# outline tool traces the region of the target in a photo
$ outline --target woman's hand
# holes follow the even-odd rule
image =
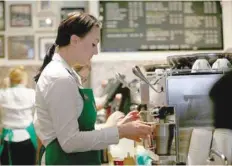
[[[147,138],[149,134],[150,135],[152,134],[153,128],[150,126],[139,120],[140,116],[138,111],[133,111],[129,112],[125,117],[122,112],[116,111],[108,118],[107,122],[107,126],[117,125],[118,126],[119,136],[121,138],[125,138],[133,140],[139,142],[141,141],[141,138]]]
[[[150,135],[151,135],[153,130],[153,127],[150,126],[139,120],[135,120],[137,121],[133,121],[121,124],[118,124],[119,137],[122,138],[132,139],[133,140],[139,142],[141,141],[141,138],[147,138],[149,134]]]
[[[106,123],[107,126],[116,126],[125,116],[125,114],[119,111],[116,111],[110,115],[107,120]]]
[[[125,117],[121,117],[121,120],[120,118],[117,124],[118,124],[118,125],[133,121],[137,120],[141,117],[139,117],[139,112],[136,110],[129,112]]]
[[[136,111],[133,111],[129,112],[125,117],[125,114],[119,111],[116,111],[110,115],[106,122],[107,126],[111,126],[123,124],[129,122],[134,121],[139,119],[139,112],[135,110]]]

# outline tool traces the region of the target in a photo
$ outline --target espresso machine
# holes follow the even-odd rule
[[[138,66],[133,69],[133,73],[140,78],[141,82],[140,83],[140,87],[141,103],[138,107],[140,113],[141,120],[154,127],[153,130],[153,134],[148,138],[143,140],[143,145],[146,150],[149,151],[150,157],[153,159],[152,164],[155,165],[173,165],[179,163],[179,153],[178,149],[179,145],[178,126],[176,115],[175,107],[170,105],[162,104],[164,103],[158,104],[151,103],[149,95],[151,89],[157,93],[161,93],[165,91],[165,87],[160,86],[160,89],[157,89],[156,86],[152,85],[148,79],[142,72]],[[161,79],[161,77],[158,77],[155,82],[158,83]]]
[[[211,88],[215,83],[218,80],[228,71],[232,69],[229,65],[227,69],[209,69],[206,71],[193,72],[192,67],[196,60],[202,58],[207,60],[212,67],[218,58],[227,58],[232,64],[232,54],[222,54],[224,53],[213,54],[207,53],[209,54],[203,54],[167,57],[167,59],[170,66],[159,77],[155,72],[151,73],[142,69],[138,66],[133,68],[133,73],[140,78],[140,86],[141,102],[143,106],[141,115],[142,119],[148,123],[157,124],[156,133],[158,137],[148,140],[144,140],[144,147],[159,157],[152,163],[161,165],[180,164],[188,163],[189,156],[189,150],[191,134],[193,128],[202,128],[213,129],[213,117],[212,104],[208,94]],[[165,149],[167,153],[163,153],[160,148],[161,143],[158,142],[161,135],[159,129],[163,128],[158,124],[173,123],[174,129],[167,127],[169,132],[168,138],[173,140],[170,149],[170,142],[166,143],[169,149]],[[159,94],[156,99],[160,97],[163,92],[165,97],[163,103],[153,103],[154,97],[150,97],[153,92]],[[226,157],[220,153],[214,152],[214,149],[210,149],[209,154],[210,162],[212,153],[221,158],[225,165],[227,162]],[[160,108],[170,107],[173,106],[173,114],[167,113],[162,116],[162,108],[160,113]],[[164,80],[159,89],[157,89],[156,82],[160,82],[162,79]],[[224,147],[229,147],[228,143],[222,148],[225,155],[228,150]],[[161,137],[163,144],[166,140]],[[173,139],[171,135],[172,130],[174,134]],[[223,140],[221,144],[223,144],[227,141]],[[228,152],[227,157],[231,156]]]

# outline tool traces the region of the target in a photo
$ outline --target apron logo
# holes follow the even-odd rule
[[[87,100],[89,99],[87,95],[84,94],[84,99]]]

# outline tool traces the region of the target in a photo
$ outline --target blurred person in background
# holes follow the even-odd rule
[[[10,82],[9,77],[5,77],[3,80],[3,84],[2,82],[3,86],[3,88],[7,88],[10,87]]]
[[[5,89],[0,89],[0,96],[1,118],[2,128],[0,151],[0,157],[1,164],[6,165],[34,165],[36,158],[37,140],[33,124],[35,91],[26,87],[28,82],[28,75],[23,66],[21,66],[10,69],[8,79],[9,77],[9,87],[3,88]]]
[[[221,128],[228,129],[232,130],[231,113],[231,100],[230,96],[232,93],[232,71],[230,67],[229,70],[229,71],[224,73],[222,77],[218,80],[215,83],[212,87],[209,92],[209,96],[212,102],[213,115],[214,125],[215,128]],[[232,49],[232,48],[227,48],[224,53],[225,53],[224,57],[220,57],[223,58],[227,58],[231,63],[232,59],[231,57]]]
[[[214,127],[217,128],[221,128],[228,129],[232,130],[231,111],[231,100],[230,96],[232,93],[232,71],[228,71],[230,72],[225,73],[212,87],[209,93],[209,96],[212,101],[213,107],[213,111]]]

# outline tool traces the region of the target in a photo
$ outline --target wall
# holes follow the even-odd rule
[[[140,52],[112,53],[108,53],[100,52],[99,55],[95,56],[92,60],[91,84],[94,89],[96,94],[101,81],[101,80],[111,78],[109,77],[114,77],[114,73],[116,70],[121,73],[127,75],[127,80],[129,81],[134,78],[130,68],[136,64],[143,64],[147,63],[154,64],[166,63],[166,57],[171,55],[175,55],[188,54],[202,52],[214,52],[216,51],[207,51],[166,51],[160,52],[162,51]],[[221,4],[222,4],[223,19],[223,30],[224,46],[224,50],[219,50],[215,52],[222,52],[228,48],[232,47],[232,10],[232,1],[223,0]],[[98,7],[98,1],[91,1],[89,7],[91,13],[97,17],[99,16]]]
[[[31,1],[25,0],[27,1],[5,1],[5,7],[4,5],[5,13],[5,30],[1,31],[0,29],[0,35],[4,35],[4,51],[5,57],[0,59],[0,88],[4,87],[3,86],[3,80],[8,74],[9,69],[14,66],[19,65],[25,65],[25,68],[29,75],[29,87],[35,88],[35,85],[33,79],[39,67],[42,63],[42,60],[39,59],[39,55],[42,50],[40,48],[40,44],[39,39],[42,37],[56,37],[56,30],[60,21],[61,16],[60,15],[60,10],[62,7],[71,8],[78,7],[85,8],[88,13],[88,1],[51,1],[52,5],[51,10],[43,12],[39,11],[39,1]],[[8,46],[8,36],[25,36],[30,35],[34,37],[34,53],[35,59],[31,60],[8,60],[9,51]],[[32,12],[32,26],[28,27],[24,27],[16,28],[10,26],[10,4],[30,4]],[[54,28],[46,29],[38,29],[38,18],[45,18],[50,17],[54,18],[55,22]],[[45,54],[45,51],[42,52]]]
[[[40,12],[38,8],[39,2],[40,1],[11,1],[7,0],[6,2],[5,0],[5,31],[0,31],[0,35],[4,35],[5,39],[4,44],[5,51],[5,55],[8,55],[8,36],[21,36],[30,35],[34,36],[34,49],[35,59],[31,60],[8,60],[7,56],[4,57],[6,58],[0,58],[0,66],[9,66],[21,64],[28,65],[39,65],[43,62],[39,59],[39,38],[42,37],[55,37],[56,35],[56,30],[61,20],[60,19],[60,8],[65,7],[73,8],[76,7],[84,7],[88,13],[88,1],[52,1],[52,8],[50,11],[46,12]],[[10,25],[10,5],[12,4],[31,4],[32,10],[32,26],[27,28],[12,28]],[[41,30],[37,28],[38,20],[39,18],[43,18],[44,17],[50,17],[54,18],[55,22],[55,24],[54,28]]]

